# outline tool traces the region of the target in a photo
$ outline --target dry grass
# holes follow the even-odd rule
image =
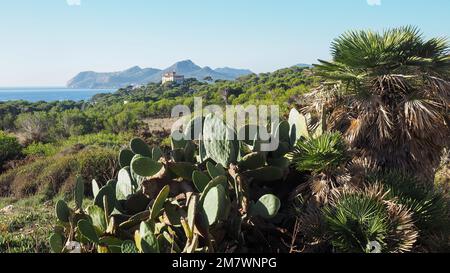
[[[147,124],[150,132],[160,131],[164,131],[171,130],[172,126],[177,120],[176,118],[161,118],[157,119],[146,119],[142,121]]]

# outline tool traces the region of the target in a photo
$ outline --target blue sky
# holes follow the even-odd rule
[[[366,28],[380,30],[390,27],[412,24],[419,26],[427,36],[450,36],[450,1],[445,0],[244,0],[45,0],[1,0],[0,21],[0,86],[61,86],[78,72],[86,70],[105,71],[122,70],[132,66],[164,68],[179,60],[190,59],[202,66],[220,67],[225,66],[251,69],[256,72],[266,72],[300,63],[314,63],[318,58],[329,59],[329,42],[346,30]]]

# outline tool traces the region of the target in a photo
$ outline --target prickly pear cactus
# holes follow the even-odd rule
[[[204,125],[203,138],[203,143],[205,148],[206,156],[210,158],[216,162],[222,164],[222,166],[228,166],[232,163],[236,163],[238,157],[239,151],[239,143],[235,131],[227,126],[222,119],[219,118],[212,114],[209,114],[205,119]]]
[[[152,150],[149,145],[145,143],[142,139],[138,138],[134,138],[136,139],[131,140],[130,145],[131,151],[135,154],[139,154],[145,157],[152,157]]]
[[[83,202],[84,196],[84,181],[79,175],[76,180],[75,193],[74,195],[75,199],[76,208],[78,209],[82,209]]]
[[[254,152],[245,156],[240,160],[239,165],[240,167],[244,169],[251,170],[263,167],[266,163],[266,159],[264,154],[260,152]]]
[[[124,168],[119,171],[117,184],[116,185],[116,196],[117,200],[126,200],[128,196],[129,196],[135,193],[137,189],[137,185],[135,185],[127,168]]]
[[[271,166],[266,166],[261,168],[244,172],[243,175],[257,182],[270,182],[279,180],[283,179],[284,175],[284,174],[283,170],[277,167]]]
[[[146,157],[141,155],[136,155],[133,159],[131,163],[131,168],[132,172],[139,176],[144,177],[150,177],[156,174],[160,171],[162,167],[161,163],[157,162],[150,157]]]
[[[279,198],[274,195],[270,194],[268,194],[263,196],[251,207],[250,214],[254,216],[259,216],[265,219],[269,219],[273,218],[277,215],[279,210],[281,206],[281,202]]]
[[[247,238],[255,238],[255,221],[261,223],[268,222],[277,215],[281,207],[280,199],[272,194],[266,194],[258,200],[252,199],[260,194],[278,191],[276,187],[283,186],[283,181],[289,169],[290,161],[285,155],[291,148],[296,129],[286,122],[282,122],[275,127],[270,136],[279,138],[281,142],[279,149],[272,152],[261,151],[258,147],[264,142],[259,139],[258,133],[241,142],[237,140],[235,131],[214,115],[198,118],[205,123],[196,141],[173,141],[173,151],[165,153],[158,147],[150,147],[141,139],[133,139],[130,143],[130,149],[121,150],[119,156],[120,169],[117,179],[103,183],[92,182],[93,203],[83,211],[84,183],[78,181],[74,190],[75,208],[70,208],[64,200],[58,201],[55,209],[59,224],[50,238],[50,244],[54,253],[82,252],[113,253],[201,253],[226,251],[232,245],[242,250],[241,245]],[[186,130],[185,134],[195,134],[191,126]]]
[[[64,223],[69,223],[70,221],[71,211],[67,204],[64,200],[59,200],[56,205],[56,215],[59,221],[63,222]]]
[[[307,119],[305,116],[295,109],[292,109],[289,116],[289,123],[292,129],[294,125],[295,126],[296,136],[296,141],[298,141],[302,137],[306,139],[310,138],[310,134],[308,130],[308,124]]]
[[[206,187],[210,181],[210,177],[206,174],[204,172],[198,171],[194,171],[193,174],[192,180],[198,192],[203,192]]]
[[[222,184],[218,184],[210,189],[206,194],[205,198],[203,202],[203,208],[205,212],[209,225],[211,226],[215,224],[220,220],[226,219],[228,207],[230,204],[226,191]]]
[[[119,163],[122,168],[129,166],[130,166],[131,162],[131,161],[135,155],[131,150],[127,149],[124,149],[120,151],[119,156]]]

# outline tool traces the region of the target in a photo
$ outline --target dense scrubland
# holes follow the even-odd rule
[[[86,102],[33,102],[17,101],[0,103],[0,252],[53,252],[68,251],[97,252],[440,252],[449,251],[449,102],[449,48],[446,40],[438,38],[425,40],[415,28],[407,27],[380,33],[354,31],[339,37],[332,45],[333,61],[323,62],[311,69],[294,67],[270,73],[246,76],[233,81],[200,82],[191,78],[182,84],[149,84],[140,88],[123,88],[112,94],[101,94]],[[245,141],[228,141],[218,144],[204,140],[178,142],[171,137],[169,116],[173,107],[180,104],[193,107],[194,97],[202,97],[205,104],[280,105],[284,121],[272,127],[272,135],[281,139],[280,149],[272,152],[260,151],[258,136],[251,136]],[[206,116],[203,133],[227,126],[212,116]]]

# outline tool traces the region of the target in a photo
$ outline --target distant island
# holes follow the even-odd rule
[[[234,80],[239,77],[254,73],[250,70],[246,69],[239,69],[227,67],[214,69],[207,66],[205,67],[200,67],[190,60],[185,60],[176,63],[165,69],[147,68],[143,68],[136,66],[123,71],[102,73],[91,71],[81,72],[73,78],[67,83],[67,88],[100,89],[113,89],[120,88],[132,85],[137,86],[144,85],[150,83],[156,83],[161,82],[164,75],[168,73],[174,73],[185,76],[183,78],[194,78],[201,81],[206,80],[212,81],[219,80]]]

